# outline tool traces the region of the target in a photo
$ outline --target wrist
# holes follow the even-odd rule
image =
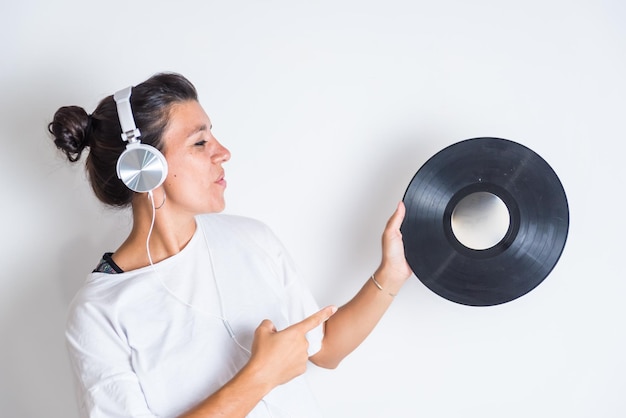
[[[250,391],[254,392],[261,398],[268,394],[277,385],[273,385],[262,364],[251,359],[237,374],[233,379],[244,383]]]
[[[405,277],[394,270],[381,265],[372,275],[370,278],[376,287],[382,292],[391,296],[396,296],[399,292],[406,279]]]
[[[389,296],[394,297],[398,294],[397,293],[393,293],[385,289],[381,283],[376,280],[375,273],[371,275],[370,279],[374,284],[380,291],[388,294]]]

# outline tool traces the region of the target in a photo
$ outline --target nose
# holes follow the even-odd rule
[[[218,141],[216,139],[216,148],[212,158],[213,162],[218,163],[220,163],[227,162],[231,157],[230,151],[225,147]]]

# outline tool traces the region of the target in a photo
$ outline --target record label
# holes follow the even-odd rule
[[[433,292],[446,299],[461,304],[473,306],[490,306],[505,303],[524,295],[536,287],[549,275],[561,256],[567,237],[569,225],[569,209],[564,189],[557,175],[544,159],[527,147],[509,140],[497,138],[475,138],[459,142],[442,150],[429,159],[417,172],[411,181],[403,198],[406,208],[406,215],[401,228],[407,260],[418,279]]]

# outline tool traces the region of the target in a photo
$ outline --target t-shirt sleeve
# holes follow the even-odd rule
[[[73,305],[68,316],[66,331],[66,341],[72,366],[77,382],[77,386],[80,416],[93,418],[154,417],[148,407],[137,377],[132,369],[130,359],[130,350],[119,330],[115,329],[114,322],[94,306],[86,303],[81,305]]]

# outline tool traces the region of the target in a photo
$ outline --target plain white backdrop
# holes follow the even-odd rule
[[[521,299],[496,307],[474,308],[454,304],[435,295],[413,276],[372,335],[335,371],[310,368],[311,384],[329,418],[358,417],[525,417],[614,418],[626,416],[626,358],[624,250],[624,133],[626,129],[626,4],[621,0],[429,1],[390,0],[252,1],[126,1],[24,0],[0,5],[0,182],[1,198],[0,337],[0,415],[8,417],[77,417],[71,375],[63,339],[65,312],[69,301],[104,251],[116,249],[130,227],[128,213],[105,208],[93,198],[81,162],[71,166],[55,149],[45,129],[55,110],[62,105],[81,105],[90,113],[101,98],[160,71],[180,71],[196,84],[217,136],[233,153],[227,166],[227,212],[252,216],[269,224],[285,243],[321,305],[345,302],[360,288],[380,261],[380,233],[416,170],[437,151],[460,140],[482,136],[502,137],[522,143],[542,156],[559,175],[569,199],[571,222],[567,244],[558,265],[541,285]]]

